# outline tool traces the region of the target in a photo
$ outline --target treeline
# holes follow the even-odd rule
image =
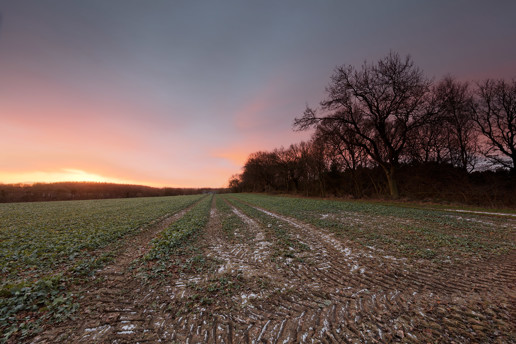
[[[76,200],[100,199],[117,198],[148,197],[185,195],[212,192],[223,192],[227,189],[197,188],[156,188],[147,186],[92,182],[61,182],[57,183],[15,184],[0,184],[0,202],[24,202],[43,201]]]
[[[406,197],[420,199],[444,200],[487,205],[516,206],[516,80],[509,81],[488,79],[475,84],[460,81],[448,76],[437,82],[430,81],[408,56],[403,59],[395,52],[373,64],[365,63],[359,68],[348,66],[337,67],[326,90],[326,97],[317,108],[307,107],[303,115],[294,120],[294,130],[315,129],[310,141],[279,148],[269,152],[257,152],[250,155],[241,174],[231,177],[230,187],[235,191],[300,193],[306,195],[367,197],[388,196],[392,198]]]

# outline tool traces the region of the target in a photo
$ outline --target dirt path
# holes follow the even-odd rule
[[[68,324],[41,335],[35,342],[133,343],[142,342],[194,343],[365,343],[408,342],[515,342],[514,323],[515,318],[516,255],[481,264],[472,263],[461,266],[409,261],[392,257],[387,253],[373,248],[365,249],[335,236],[330,232],[254,207],[266,217],[255,218],[245,214],[244,209],[231,206],[231,212],[241,219],[242,225],[235,227],[231,237],[222,228],[222,222],[229,214],[218,212],[213,202],[209,224],[188,250],[171,256],[173,276],[154,279],[150,284],[130,272],[131,262],[145,252],[151,239],[165,224],[131,240],[117,260],[98,274],[98,288],[85,296],[76,327]],[[280,239],[273,232],[274,225],[284,229],[291,238],[306,246],[307,250],[293,250],[291,255],[278,255],[276,248]]]

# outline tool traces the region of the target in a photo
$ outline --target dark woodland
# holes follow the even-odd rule
[[[268,151],[255,152],[249,156],[241,174],[231,177],[229,184],[232,191],[287,193],[326,197],[330,196],[359,198],[374,197],[397,199],[401,198],[491,206],[516,207],[516,80],[490,79],[475,83],[459,81],[449,75],[438,81],[429,80],[409,56],[402,58],[394,52],[373,64],[365,62],[359,69],[349,65],[337,67],[326,90],[326,98],[321,101],[318,108],[307,107],[303,115],[294,120],[294,130],[314,130],[311,140]]]
[[[185,195],[212,192],[220,192],[224,189],[200,188],[156,188],[147,186],[92,182],[60,182],[58,183],[38,183],[30,185],[24,184],[0,184],[0,203],[11,202],[55,201],[72,200],[105,199],[114,198],[151,197]]]

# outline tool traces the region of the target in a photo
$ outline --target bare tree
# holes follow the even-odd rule
[[[326,160],[325,147],[323,143],[317,140],[312,139],[311,141],[307,142],[304,146],[305,153],[303,159],[307,168],[308,173],[307,177],[307,181],[311,183],[314,190],[318,190],[319,196],[325,196],[326,192],[326,188],[325,175],[328,170],[328,165]]]
[[[284,147],[277,148],[272,151],[277,157],[277,166],[279,183],[279,187],[284,189],[287,192],[293,191],[296,192],[299,186],[298,179],[299,181],[299,170],[297,166],[298,161],[296,152],[297,150],[297,145],[292,144],[289,148],[285,149]]]
[[[231,189],[232,192],[239,192],[243,190],[241,190],[242,184],[242,176],[239,174],[235,174],[231,176],[228,182],[228,188]]]
[[[434,88],[434,94],[437,100],[439,108],[439,114],[438,118],[441,122],[440,125],[435,125],[445,137],[447,144],[447,153],[450,163],[466,171],[470,172],[474,169],[477,162],[478,144],[478,133],[473,116],[473,97],[469,89],[468,83],[462,83],[453,79],[452,77],[447,76]]]
[[[474,118],[480,129],[483,135],[487,138],[488,146],[484,153],[486,157],[495,164],[510,169],[511,173],[516,174],[516,79],[509,82],[502,80],[493,80],[489,79],[479,84],[476,94],[477,102],[474,108],[475,112]]]
[[[280,183],[279,179],[279,159],[275,152],[266,152],[260,151],[251,154],[244,166],[244,170],[241,176],[243,185],[250,191],[259,192],[277,190]]]
[[[284,165],[287,166],[289,182],[292,182],[296,192],[303,190],[307,195],[312,185],[317,182],[317,178],[313,166],[312,146],[311,142],[304,142],[304,141],[297,144],[290,145],[289,148],[284,151]]]
[[[446,133],[443,130],[443,123],[436,118],[432,121],[424,124],[412,132],[408,139],[406,156],[405,157],[408,163],[413,162],[424,164],[432,162],[441,164],[442,163],[450,162],[447,151],[448,142]]]
[[[362,192],[357,171],[359,167],[363,167],[367,160],[367,155],[357,142],[361,139],[353,132],[348,129],[339,122],[333,121],[322,121],[317,127],[314,136],[314,141],[319,142],[325,146],[325,154],[327,155],[328,165],[338,166],[338,169],[342,171],[348,171],[351,175],[353,186],[353,195],[356,197],[362,197]]]
[[[317,111],[307,107],[302,118],[296,118],[294,125],[295,129],[302,130],[316,126],[323,121],[328,122],[337,122],[361,139],[355,143],[364,150],[385,172],[391,197],[398,198],[399,194],[396,174],[400,164],[400,159],[406,147],[407,141],[411,133],[425,123],[430,114],[428,110],[430,102],[430,82],[423,75],[422,71],[413,64],[409,55],[403,60],[395,53],[391,53],[386,57],[380,60],[375,64],[369,64],[365,62],[359,71],[352,66],[342,66],[337,68],[327,89],[327,99],[321,102],[323,112],[320,116]]]

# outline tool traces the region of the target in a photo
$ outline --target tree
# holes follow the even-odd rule
[[[358,138],[355,133],[349,130],[338,122],[334,121],[330,122],[326,121],[318,125],[314,134],[314,142],[319,142],[325,146],[325,153],[328,164],[335,170],[344,171],[348,171],[351,175],[353,185],[352,190],[353,197],[360,197],[362,192],[358,176],[358,168],[363,167],[367,161],[367,157],[364,150],[357,144]]]
[[[274,152],[266,152],[260,151],[251,154],[244,166],[244,170],[241,176],[242,180],[242,183],[247,190],[255,192],[259,192],[277,190],[281,182],[279,174],[280,172],[278,155]]]
[[[443,79],[434,89],[434,93],[438,103],[439,111],[439,115],[437,118],[441,121],[440,125],[436,125],[445,137],[447,143],[448,157],[451,164],[464,170],[470,172],[474,169],[477,161],[478,143],[478,134],[473,115],[473,98],[468,83],[462,83],[449,76]]]
[[[365,62],[359,71],[352,66],[345,66],[337,67],[327,91],[327,99],[321,102],[322,116],[308,106],[301,118],[295,118],[294,127],[298,130],[302,130],[316,126],[321,123],[338,123],[358,137],[356,145],[362,148],[370,158],[380,165],[386,176],[391,197],[398,198],[399,194],[396,174],[400,164],[400,159],[406,148],[407,140],[412,133],[424,124],[431,115],[429,111],[430,99],[430,82],[423,75],[422,71],[413,64],[409,55],[403,60],[394,52],[374,64],[369,64]]]
[[[488,146],[484,153],[486,157],[496,165],[500,165],[510,170],[512,174],[516,174],[516,80],[509,82],[502,80],[493,80],[489,79],[478,85],[477,89],[474,119],[482,133],[487,139]]]
[[[231,189],[232,192],[238,192],[242,191],[241,189],[242,179],[241,175],[237,174],[235,174],[231,176],[228,182],[228,188]]]
[[[283,189],[287,192],[291,191],[296,192],[299,187],[299,176],[301,172],[298,166],[297,145],[293,144],[287,149],[282,147],[273,151],[278,158],[279,172],[280,170],[279,176],[282,182],[281,184]]]
[[[424,124],[420,127],[413,131],[408,140],[407,147],[407,154],[406,158],[408,162],[423,164],[427,164],[433,162],[440,164],[449,162],[447,150],[448,142],[446,133],[443,130],[443,123],[436,118],[435,120]]]
[[[306,183],[306,194],[308,195],[310,191],[315,192],[324,197],[326,193],[325,175],[328,170],[324,145],[320,141],[312,139],[308,142],[301,142],[300,147],[302,152],[302,163],[305,167],[306,173],[305,177]]]

